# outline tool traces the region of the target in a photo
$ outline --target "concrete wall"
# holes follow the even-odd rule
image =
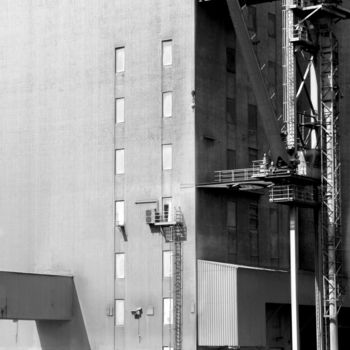
[[[28,272],[68,273],[75,276],[76,289],[92,349],[113,349],[113,317],[107,317],[108,305],[113,305],[114,255],[114,233],[113,228],[114,206],[114,50],[117,34],[116,18],[119,12],[114,1],[47,1],[35,0],[30,2],[16,1],[1,1],[0,26],[1,53],[0,58],[0,108],[2,116],[0,122],[0,166],[0,210],[1,222],[0,269]],[[40,347],[34,338],[28,337],[25,347]],[[5,339],[8,327],[0,323],[0,338]],[[15,346],[16,342],[13,338],[8,347]]]
[[[125,123],[116,125],[116,148],[125,148],[125,174],[117,175],[115,181],[116,186],[115,199],[125,201],[125,234],[118,228],[115,233],[115,251],[125,253],[126,271],[125,281],[116,280],[115,299],[125,299],[125,326],[116,326],[116,349],[160,349],[164,346],[172,345],[173,327],[163,326],[163,297],[171,297],[172,281],[162,277],[162,250],[172,250],[172,245],[165,242],[160,233],[152,233],[150,228],[145,222],[145,210],[153,208],[161,209],[162,197],[172,197],[173,205],[182,209],[187,228],[187,241],[183,243],[184,279],[183,349],[195,349],[196,333],[195,300],[196,296],[195,279],[195,229],[194,215],[195,211],[194,164],[194,111],[192,107],[192,93],[194,86],[194,1],[183,0],[179,1],[161,0],[144,1],[138,0],[123,0],[118,2],[116,46],[125,46],[126,58],[125,73],[116,75],[116,97],[125,97]],[[163,91],[173,91],[173,117],[162,119],[162,95]],[[173,66],[162,67],[162,40],[173,40]],[[173,144],[173,169],[162,171],[162,144]],[[138,307],[143,307],[143,314],[139,321],[134,319],[130,312]],[[138,333],[138,322],[141,328]]]

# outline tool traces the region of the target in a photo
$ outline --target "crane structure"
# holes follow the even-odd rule
[[[275,163],[272,168],[266,159],[254,162],[252,168],[219,171],[215,172],[215,187],[224,187],[252,191],[266,187],[270,188],[270,202],[290,205],[290,251],[292,342],[292,350],[299,350],[298,281],[298,207],[314,207],[315,229],[315,297],[317,350],[338,350],[338,317],[343,291],[342,274],[340,177],[340,166],[338,132],[339,113],[338,54],[338,43],[335,32],[335,26],[338,21],[350,18],[350,11],[341,6],[341,0],[281,0],[282,12],[282,65],[283,87],[283,123],[279,123],[261,71],[262,64],[258,60],[251,40],[257,35],[248,31],[245,12],[248,6],[269,2],[265,0],[226,0],[231,19],[256,99],[263,127],[268,139],[272,159]]]

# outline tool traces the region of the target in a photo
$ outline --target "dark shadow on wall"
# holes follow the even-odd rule
[[[40,340],[41,346],[43,350],[91,350],[85,325],[75,285],[73,285],[73,305],[72,309],[73,315],[71,321],[36,321],[37,328]]]

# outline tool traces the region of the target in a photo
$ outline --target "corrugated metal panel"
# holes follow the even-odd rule
[[[237,300],[237,267],[227,264],[198,260],[198,341],[200,346],[238,346]]]

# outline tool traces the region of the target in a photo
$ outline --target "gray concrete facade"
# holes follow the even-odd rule
[[[0,189],[0,270],[69,275],[74,277],[73,313],[78,316],[73,322],[53,323],[0,321],[0,349],[143,350],[172,349],[174,328],[164,322],[164,300],[172,296],[173,286],[171,278],[164,276],[164,252],[173,251],[173,246],[145,223],[145,210],[162,208],[167,201],[183,212],[188,238],[183,244],[183,350],[197,349],[197,259],[266,268],[289,270],[288,208],[270,204],[267,196],[196,188],[197,184],[210,181],[214,170],[248,167],[251,160],[261,158],[268,149],[246,71],[224,1],[218,1],[198,4],[196,0],[140,0],[12,1],[0,0]],[[280,2],[252,7],[249,24],[257,31],[256,52],[266,66],[264,73],[270,93],[274,93],[277,115],[281,114],[281,31]],[[312,212],[303,208],[300,212],[300,265],[302,270],[312,271],[314,267],[313,251],[314,241]],[[344,228],[348,244],[349,196],[347,192],[350,155],[347,138],[350,125],[346,120],[346,112],[350,107],[350,99],[343,98],[342,141]],[[341,84],[344,97],[350,91],[350,73],[347,63],[350,53],[346,35],[349,25],[341,24],[339,31],[341,50]],[[162,60],[163,41],[172,41],[172,63],[164,66]],[[172,112],[170,117],[163,117],[163,93],[172,92]],[[164,169],[163,145],[172,145],[171,169]],[[116,72],[116,49],[124,49],[125,65],[121,72]],[[124,99],[124,121],[117,122],[116,99]],[[117,225],[116,204],[124,201],[124,224]],[[117,277],[116,254],[124,254],[123,278]],[[116,172],[116,150],[123,150],[123,170]],[[116,300],[124,304],[123,320],[117,325]],[[144,312],[138,321],[130,312],[141,306]]]

